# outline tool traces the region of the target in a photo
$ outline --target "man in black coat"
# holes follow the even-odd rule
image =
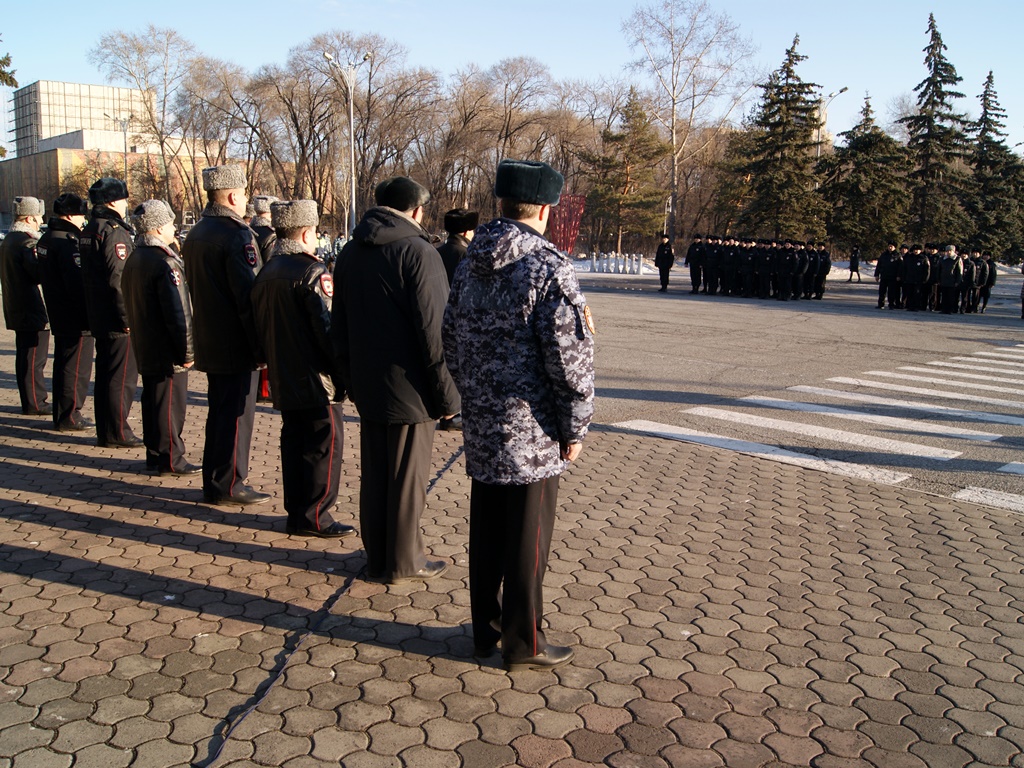
[[[134,233],[125,219],[128,206],[128,190],[124,181],[106,176],[90,186],[89,197],[93,207],[90,221],[83,230],[80,239],[80,249],[89,323],[96,347],[95,381],[93,397],[98,445],[102,447],[137,447],[143,444],[127,423],[138,382],[137,366],[130,340],[130,325],[126,314],[121,286],[121,276],[124,264],[134,247]]]
[[[331,512],[337,500],[340,485],[343,445],[343,402],[345,393],[330,337],[333,280],[324,263],[316,256],[318,215],[315,200],[301,200],[271,204],[271,218],[277,233],[272,256],[253,284],[252,298],[261,344],[267,357],[275,407],[281,411],[281,462],[284,500],[288,534],[338,539],[355,534],[355,528],[334,521]]]
[[[122,289],[132,330],[131,339],[143,384],[142,403],[143,436],[146,447],[146,469],[161,475],[193,475],[202,469],[187,461],[182,435],[186,411],[188,371],[193,365],[191,304],[184,276],[184,267],[177,252],[170,247],[175,238],[174,215],[169,206],[161,200],[147,200],[132,211],[132,222],[137,232],[136,247],[126,263],[122,275]]]
[[[465,255],[479,221],[479,216],[477,212],[462,208],[457,208],[449,211],[445,214],[444,221],[445,230],[448,234],[448,240],[437,248],[442,259],[450,286],[456,268]]]
[[[691,285],[692,289],[690,293],[695,294],[700,291],[702,279],[702,272],[704,256],[704,245],[702,236],[699,234],[693,234],[693,240],[687,250],[684,260],[684,266],[688,266],[690,271]]]
[[[267,262],[271,256],[276,239],[276,235],[271,220],[271,205],[279,200],[277,197],[266,195],[258,195],[253,197],[251,204],[254,210],[254,215],[248,224],[255,234],[263,265]]]
[[[658,267],[661,286],[658,292],[667,292],[668,288],[670,271],[674,263],[674,254],[668,234],[662,234],[660,243],[657,249],[654,261],[656,267]]]
[[[420,224],[430,193],[408,177],[393,177],[382,182],[374,189],[377,206],[367,211],[340,255],[334,274],[336,290],[332,313],[332,333],[345,386],[361,417],[360,525],[369,576],[397,581],[422,580],[439,576],[447,568],[444,562],[426,560],[419,521],[425,503],[435,419],[454,416],[460,409],[460,398],[445,364],[441,339],[441,325],[449,288],[441,261]]]
[[[2,294],[2,306],[6,327],[15,332],[16,354],[16,377],[23,413],[27,415],[48,415],[53,411],[47,400],[44,376],[44,367],[48,354],[50,334],[48,327],[48,318],[38,286],[40,281],[36,247],[43,221],[44,206],[41,200],[27,195],[14,198],[13,208],[14,222],[9,233],[0,244],[0,290]]]
[[[64,193],[55,200],[46,231],[37,244],[39,275],[54,340],[54,360],[52,382],[54,427],[59,431],[83,431],[95,425],[80,413],[86,399],[92,372],[94,344],[89,328],[82,274],[79,238],[89,210],[87,202],[73,193]]]
[[[992,255],[990,251],[983,251],[982,258],[987,267],[985,284],[979,289],[980,309],[980,313],[984,313],[991,295],[991,291],[997,281],[997,263],[992,259]]]
[[[264,363],[251,302],[251,289],[262,263],[255,235],[242,218],[247,201],[245,172],[240,165],[232,164],[202,169],[203,185],[209,200],[200,220],[190,231],[182,247],[187,279],[192,300],[196,368],[208,374],[208,411],[203,458],[203,492],[206,503],[255,504],[269,502],[270,496],[247,486],[249,455],[254,422],[259,367]]]

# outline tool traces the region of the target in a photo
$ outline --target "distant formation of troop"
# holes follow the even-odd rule
[[[890,242],[886,250],[877,259],[874,274],[878,287],[878,309],[905,309],[912,312],[933,311],[948,314],[984,313],[997,280],[997,269],[991,253],[975,249],[968,254],[960,254],[954,245],[941,246],[932,243],[897,246],[896,242]]]

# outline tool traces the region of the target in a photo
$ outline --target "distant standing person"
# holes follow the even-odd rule
[[[44,205],[42,200],[29,196],[18,196],[13,201],[14,222],[9,233],[0,244],[0,290],[2,294],[2,306],[6,327],[15,332],[16,357],[15,363],[16,379],[20,397],[22,413],[28,415],[49,415],[53,410],[48,402],[44,376],[44,368],[48,356],[50,336],[46,311],[39,287],[40,278],[36,250],[44,215]]]
[[[990,298],[992,289],[996,285],[997,279],[997,263],[992,258],[991,252],[987,251],[982,253],[982,257],[987,266],[986,284],[981,287],[979,292],[980,308],[980,313],[984,313]]]
[[[465,255],[479,221],[479,216],[477,212],[462,208],[457,208],[449,211],[445,214],[444,221],[445,230],[448,235],[446,242],[436,247],[442,259],[450,286],[456,268]]]
[[[661,242],[657,249],[654,262],[659,271],[661,286],[658,292],[667,292],[669,283],[669,277],[670,271],[674,263],[674,254],[668,234],[662,234],[661,238]]]
[[[849,263],[849,268],[850,274],[847,282],[852,282],[853,275],[856,274],[858,279],[858,283],[861,283],[860,265],[860,259],[861,259],[859,247],[854,247],[851,253]]]
[[[555,521],[559,475],[580,455],[593,411],[593,323],[570,260],[544,238],[552,206],[559,202],[564,177],[545,163],[505,160],[498,166],[494,191],[502,216],[481,227],[455,277],[444,321],[445,356],[463,396],[466,469],[472,480],[470,511],[470,592],[474,642],[478,656],[491,655],[500,641],[504,664],[508,670],[555,668],[573,659],[573,649],[548,644],[542,628],[544,576]]]

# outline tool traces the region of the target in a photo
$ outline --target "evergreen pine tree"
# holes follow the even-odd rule
[[[767,82],[758,86],[764,92],[753,122],[756,138],[743,173],[751,178],[749,199],[738,224],[748,231],[775,237],[820,236],[824,233],[824,204],[815,189],[814,158],[820,127],[820,101],[814,94],[817,84],[804,82],[796,72],[797,65],[807,57],[796,52],[799,40],[796,36],[779,69],[770,74]]]
[[[0,86],[18,88],[18,83],[15,77],[15,70],[11,70],[11,58],[10,54],[6,54],[0,58]],[[0,158],[6,157],[6,150],[0,146]]]
[[[818,165],[824,179],[820,190],[830,206],[828,228],[830,239],[847,248],[860,247],[867,256],[880,253],[887,243],[901,237],[908,205],[908,175],[911,168],[906,149],[876,124],[869,97],[865,97],[860,120],[851,130],[839,134],[846,142],[831,156],[823,159]]]
[[[908,145],[915,167],[911,174],[912,194],[909,211],[908,232],[914,239],[949,243],[964,239],[969,234],[970,222],[961,204],[966,178],[962,160],[967,146],[965,115],[954,111],[953,102],[964,95],[954,89],[962,79],[945,56],[946,47],[937,28],[934,15],[930,13],[928,22],[929,44],[924,48],[927,77],[915,87],[918,111],[899,120],[906,125],[909,136]]]
[[[966,207],[974,225],[974,233],[970,244],[981,250],[990,250],[998,258],[1022,247],[1022,217],[1021,194],[1024,189],[1024,166],[1006,145],[1003,119],[1007,115],[999,104],[994,84],[994,76],[990,70],[980,95],[981,115],[973,126],[975,137],[968,161],[974,172]]]

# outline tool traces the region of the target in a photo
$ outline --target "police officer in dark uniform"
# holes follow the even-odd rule
[[[701,287],[704,252],[705,248],[701,234],[694,234],[693,239],[684,258],[684,266],[688,266],[690,271],[691,287],[692,287],[691,294],[695,294],[699,292]]]
[[[904,259],[904,265],[905,305],[907,310],[915,312],[927,309],[927,293],[930,279],[932,275],[929,257],[924,253],[921,245],[914,244],[909,255]]]
[[[54,339],[54,361],[52,379],[54,428],[60,431],[83,431],[95,425],[80,412],[87,395],[92,372],[94,344],[89,328],[82,274],[79,238],[89,210],[87,202],[71,192],[58,196],[53,205],[53,213],[37,246],[40,280]]]
[[[248,224],[255,234],[262,261],[265,265],[271,256],[276,236],[271,219],[271,205],[280,199],[269,195],[258,195],[253,197],[251,204],[254,210],[254,215]]]
[[[199,222],[190,230],[182,247],[186,273],[193,304],[193,320],[196,368],[207,373],[209,405],[203,459],[203,499],[209,503],[253,504],[269,502],[270,496],[246,485],[257,390],[257,368],[264,363],[250,298],[252,286],[262,265],[256,236],[242,218],[247,201],[245,172],[240,165],[232,164],[202,169],[208,203]]]
[[[982,258],[987,267],[986,274],[986,283],[979,289],[980,307],[979,312],[984,314],[987,305],[991,296],[991,292],[997,281],[997,263],[992,259],[992,255],[990,251],[983,251]]]
[[[98,445],[102,447],[137,447],[143,444],[127,423],[138,382],[137,366],[130,340],[130,325],[126,315],[121,285],[121,276],[124,264],[134,247],[134,232],[126,221],[128,190],[126,184],[119,179],[103,177],[90,186],[89,195],[93,207],[91,217],[80,238],[80,248],[89,322],[96,349],[94,404]]]
[[[444,218],[444,226],[448,236],[446,242],[436,247],[442,259],[450,286],[455,269],[464,257],[479,221],[479,213],[463,208],[458,208],[447,211]]]
[[[902,263],[902,259],[895,242],[889,242],[886,251],[879,255],[875,265],[874,276],[878,285],[878,298],[877,309],[883,309],[887,299],[889,309],[895,309],[899,307],[899,274]]]
[[[658,267],[661,286],[658,292],[667,292],[669,283],[670,271],[674,264],[674,254],[670,239],[668,234],[662,234],[660,243],[657,249],[654,261],[656,267]]]
[[[43,222],[44,206],[41,200],[27,195],[14,198],[13,208],[14,222],[9,233],[0,244],[0,287],[3,311],[6,327],[15,332],[16,354],[15,366],[22,411],[25,415],[49,415],[52,411],[45,388],[44,368],[48,353],[50,335],[47,315],[39,288],[39,270],[36,252],[36,244],[40,237],[39,230]]]
[[[136,207],[132,214],[132,222],[137,232],[136,248],[126,262],[122,275],[122,288],[132,331],[131,338],[143,384],[142,401],[143,436],[146,447],[146,469],[161,475],[191,475],[200,472],[202,468],[187,462],[182,436],[186,411],[188,370],[193,364],[191,306],[181,258],[171,246],[175,239],[174,213],[164,201],[148,200]]]
[[[273,202],[270,214],[277,234],[272,257],[256,278],[251,294],[262,347],[266,351],[275,407],[282,413],[281,458],[284,504],[288,517],[286,527],[288,534],[337,539],[355,534],[355,528],[333,521],[331,511],[337,500],[340,483],[343,445],[343,403],[345,392],[330,336],[333,280],[324,263],[316,256],[318,215],[315,200]]]

